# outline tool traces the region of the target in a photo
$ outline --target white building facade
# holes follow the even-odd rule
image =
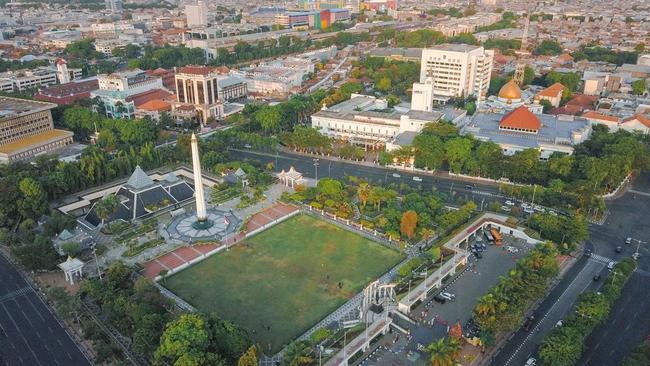
[[[485,100],[489,86],[494,54],[493,50],[486,50],[482,47],[462,44],[446,44],[422,50],[420,82],[413,85],[414,94],[412,105],[412,110],[423,111],[430,111],[434,102],[447,102],[449,99],[459,97],[463,98],[473,96],[479,101]]]

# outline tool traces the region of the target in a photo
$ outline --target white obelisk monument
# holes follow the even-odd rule
[[[202,180],[200,160],[199,158],[198,143],[197,139],[194,132],[191,137],[191,149],[192,161],[194,180],[194,185],[196,204],[196,211],[197,219],[200,223],[207,220],[206,208]]]

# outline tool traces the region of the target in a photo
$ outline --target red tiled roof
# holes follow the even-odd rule
[[[552,98],[552,97],[556,97],[563,92],[563,91],[565,87],[560,83],[554,83],[554,84],[543,90],[538,94],[540,96]]]
[[[171,111],[171,104],[160,99],[155,99],[146,102],[142,104],[138,107],[138,109],[150,111],[159,111],[157,112],[166,111]]]
[[[625,119],[620,123],[627,123],[632,121],[637,120],[642,124],[645,126],[650,128],[650,118],[647,117],[641,114],[638,114],[631,117]]]
[[[593,111],[588,111],[584,113],[583,112],[582,117],[589,119],[600,120],[604,121],[617,123],[619,119],[617,117],[613,116],[607,115]]]
[[[136,107],[138,107],[143,104],[149,101],[156,99],[163,99],[163,100],[172,98],[175,99],[174,95],[168,91],[161,89],[155,89],[130,96],[126,100],[130,102],[132,101]]]
[[[582,94],[573,98],[569,101],[568,101],[566,105],[571,106],[580,106],[584,108],[594,105],[599,98],[596,96],[591,96]]]
[[[499,126],[512,129],[539,130],[541,126],[541,123],[538,117],[531,112],[523,105],[505,115],[501,120]]]

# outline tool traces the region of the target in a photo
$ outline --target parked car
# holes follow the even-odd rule
[[[483,257],[480,251],[476,251],[475,253],[474,251],[474,255],[475,255],[477,259],[479,259],[483,258]]]
[[[502,206],[501,205],[501,210],[505,212],[510,212],[511,210],[512,209],[508,206],[504,206],[506,205]]]
[[[523,202],[522,204],[521,202],[521,207],[525,209],[526,208],[531,208],[531,205],[525,202]]]
[[[518,248],[511,246],[509,246],[505,249],[510,253],[516,253],[520,250]]]
[[[510,200],[506,200],[505,203],[505,205],[509,206],[513,206],[516,204]]]
[[[441,304],[445,304],[447,300],[441,296],[440,295],[436,295],[435,297],[434,295],[434,301],[435,301]]]
[[[487,249],[487,245],[486,244],[481,242],[480,245],[480,247],[483,249],[481,250],[485,250]]]
[[[422,182],[422,178],[415,176],[411,179],[413,179],[413,181],[420,182]]]
[[[441,292],[440,295],[442,297],[446,299],[446,300],[453,301],[455,300],[455,295],[451,293],[447,292]]]
[[[526,331],[530,331],[532,325],[534,321],[534,316],[530,315],[532,316],[528,316],[523,325],[523,329]]]
[[[525,207],[523,210],[523,212],[530,214],[533,214],[535,211],[533,209],[529,207]]]
[[[546,212],[546,209],[543,207],[538,205],[534,205],[533,208],[536,211],[542,212],[542,213]]]
[[[557,213],[555,211],[549,210],[549,211],[548,213],[552,216],[557,216]]]

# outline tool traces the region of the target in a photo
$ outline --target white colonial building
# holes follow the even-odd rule
[[[393,109],[389,109],[386,101],[375,97],[356,94],[352,94],[350,99],[329,108],[325,107],[320,111],[312,115],[312,127],[319,130],[324,135],[367,147],[375,147],[384,145],[398,138],[400,134],[407,133],[411,134],[420,132],[425,124],[438,121],[443,117],[443,113],[435,112],[410,111],[406,113],[399,113]]]

